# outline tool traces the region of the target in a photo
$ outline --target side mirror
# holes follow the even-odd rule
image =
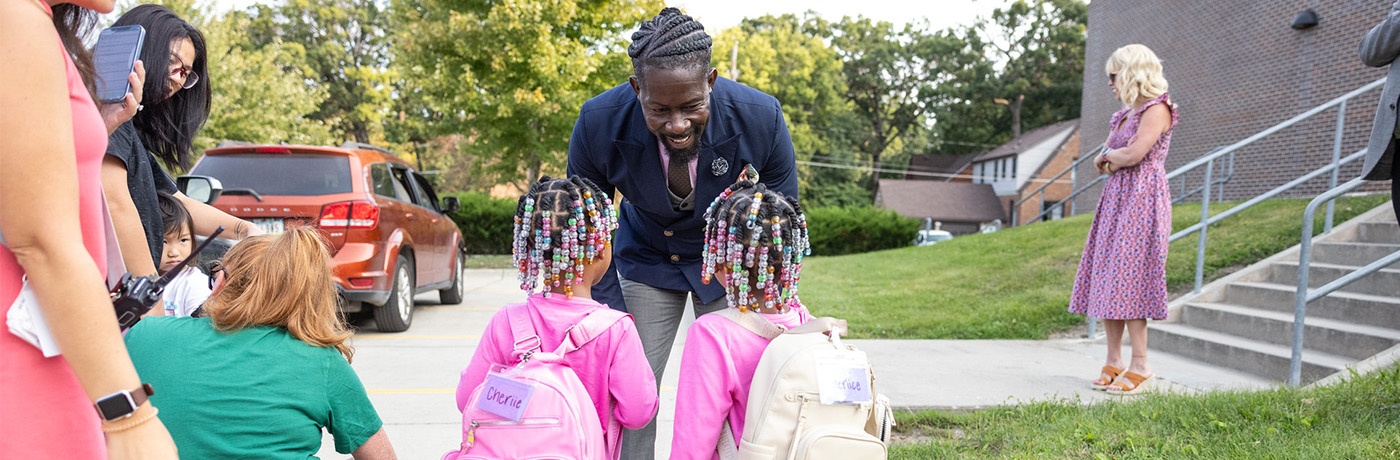
[[[442,206],[443,214],[449,214],[457,212],[460,208],[460,203],[457,197],[446,197],[442,199]]]
[[[176,180],[178,190],[187,196],[195,200],[207,204],[211,204],[221,196],[223,189],[221,182],[214,178],[206,176],[187,175],[178,177]]]

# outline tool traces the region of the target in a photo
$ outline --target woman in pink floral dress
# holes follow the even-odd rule
[[[1107,149],[1094,161],[1100,172],[1111,176],[1105,182],[1077,274],[1069,310],[1104,320],[1107,337],[1107,358],[1101,374],[1091,386],[1117,394],[1136,394],[1150,387],[1155,376],[1147,362],[1147,319],[1167,319],[1167,295],[1165,283],[1165,267],[1171,223],[1171,201],[1164,163],[1177,117],[1176,108],[1170,101],[1158,58],[1145,46],[1134,44],[1116,50],[1106,64],[1110,88],[1125,106],[1110,119],[1111,133],[1106,142]],[[1125,370],[1121,356],[1123,333],[1125,326],[1131,338],[1132,357]]]

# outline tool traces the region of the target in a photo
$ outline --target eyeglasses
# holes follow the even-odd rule
[[[206,265],[209,270],[209,288],[213,290],[217,276],[220,272],[224,272],[224,268],[219,261],[215,260],[216,261],[211,261]]]
[[[190,68],[183,67],[179,67],[171,70],[170,75],[171,79],[180,78],[184,80],[182,88],[185,89],[191,89],[199,80],[199,75]]]
[[[1116,82],[1117,73],[1111,73],[1108,75],[1110,82]]]

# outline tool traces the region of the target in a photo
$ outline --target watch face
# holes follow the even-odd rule
[[[128,415],[135,411],[136,406],[130,395],[126,392],[120,392],[108,396],[101,399],[96,402],[97,407],[104,419],[111,420]]]

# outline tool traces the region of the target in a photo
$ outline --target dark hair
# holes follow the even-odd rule
[[[147,72],[142,103],[144,107],[132,119],[144,147],[171,168],[183,170],[189,167],[190,153],[196,133],[208,119],[211,102],[210,77],[207,72],[207,60],[205,39],[202,33],[170,10],[160,5],[145,4],[129,9],[112,26],[141,25],[146,29],[145,44],[140,56]],[[171,44],[187,37],[197,52],[190,69],[198,75],[199,80],[193,88],[180,90],[167,99],[170,82],[166,71],[171,60]]]
[[[194,223],[191,215],[181,201],[172,195],[164,192],[158,192],[158,207],[162,217],[163,231],[166,236],[178,234],[180,228],[184,227],[192,237],[195,235]]]
[[[552,179],[547,175],[534,182],[518,202],[513,233],[513,259],[519,271],[518,275],[522,290],[532,293],[539,282],[540,274],[544,274],[544,290],[546,297],[551,287],[563,286],[567,297],[572,297],[572,284],[581,284],[584,265],[591,264],[601,251],[610,246],[612,233],[617,227],[617,217],[610,198],[595,183],[576,175],[565,179]]]
[[[669,69],[694,68],[702,72],[709,69],[710,65],[712,39],[704,30],[704,26],[676,8],[667,7],[651,20],[642,22],[638,30],[632,36],[633,43],[628,47],[628,54],[631,59],[635,76],[641,80],[645,71],[653,69]]]
[[[806,220],[797,201],[750,179],[745,178],[726,189],[711,204],[703,216],[705,220],[702,279],[707,285],[714,273],[727,266],[731,270],[725,287],[728,306],[746,310],[757,308],[762,301],[765,307],[783,310],[795,301],[802,260],[810,251]]]
[[[59,35],[62,44],[68,53],[95,105],[98,101],[95,84],[95,70],[92,58],[91,52],[83,41],[83,37],[88,35],[97,23],[99,16],[95,11],[72,4],[65,3],[51,6],[52,22]]]

